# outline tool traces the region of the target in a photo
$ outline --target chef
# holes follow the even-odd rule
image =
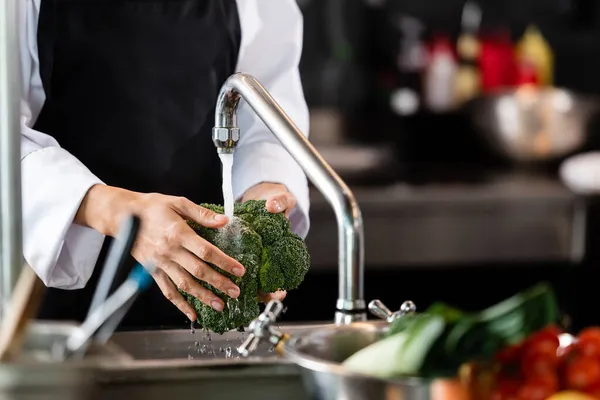
[[[141,227],[130,262],[157,263],[156,285],[139,297],[123,322],[124,328],[178,327],[197,316],[176,289],[184,289],[218,311],[224,307],[222,300],[192,280],[193,275],[236,299],[240,289],[229,279],[207,266],[210,262],[239,277],[245,273],[243,266],[202,239],[186,226],[185,219],[192,219],[208,227],[221,227],[228,219],[199,207],[198,203],[222,203],[220,163],[211,136],[217,95],[226,78],[237,71],[249,73],[262,82],[304,133],[308,131],[308,114],[298,70],[302,44],[303,18],[294,0],[20,0],[19,4],[23,93],[21,114],[22,132],[22,172],[24,257],[50,289],[43,303],[40,319],[84,319],[109,245],[125,215],[136,213],[141,219]],[[268,211],[287,214],[296,233],[305,237],[309,228],[307,180],[302,170],[255,114],[244,103],[238,112],[241,137],[233,163],[233,191],[237,200],[266,199]]]

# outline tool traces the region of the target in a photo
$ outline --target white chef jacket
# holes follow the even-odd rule
[[[46,99],[40,76],[37,46],[37,24],[41,0],[19,0],[20,52],[22,71],[23,96],[21,100],[21,145],[24,257],[47,286],[68,289],[83,288],[91,276],[105,237],[93,229],[74,224],[73,220],[83,198],[91,186],[102,183],[98,177],[50,136],[32,128]],[[308,135],[309,119],[298,70],[302,46],[303,25],[302,16],[295,0],[237,0],[242,36],[236,71],[252,74],[263,84],[304,133]],[[234,156],[233,177],[234,196],[239,199],[247,189],[261,182],[283,183],[297,199],[297,207],[290,217],[294,231],[304,237],[309,229],[309,201],[307,180],[302,170],[258,117],[243,103],[240,107],[238,121],[241,131],[241,138]]]

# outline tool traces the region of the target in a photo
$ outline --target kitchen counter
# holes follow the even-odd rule
[[[559,180],[550,175],[505,172],[490,177],[481,182],[461,183],[432,182],[420,184],[398,183],[377,187],[360,186],[352,187],[362,210],[365,228],[365,259],[367,268],[398,267],[404,265],[442,268],[446,266],[491,263],[540,262],[580,262],[585,252],[586,209],[584,202],[563,186]],[[311,229],[307,241],[312,257],[312,264],[315,269],[337,269],[337,228],[333,211],[320,193],[313,189],[311,193]]]

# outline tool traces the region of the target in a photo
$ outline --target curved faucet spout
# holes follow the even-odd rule
[[[347,323],[366,319],[366,309],[363,292],[364,280],[364,240],[362,216],[359,206],[351,190],[319,154],[290,118],[261,84],[249,74],[237,73],[228,78],[224,84],[218,97],[215,115],[215,126],[213,130],[213,140],[218,152],[233,153],[239,140],[240,133],[237,123],[237,111],[241,97],[245,100],[302,168],[309,179],[326,198],[334,210],[337,219],[338,231],[339,294],[336,306],[336,323]]]

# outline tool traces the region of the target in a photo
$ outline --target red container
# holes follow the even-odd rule
[[[505,35],[496,35],[482,39],[479,63],[481,75],[482,92],[487,93],[513,86],[517,83],[517,76],[515,52],[509,36]]]

